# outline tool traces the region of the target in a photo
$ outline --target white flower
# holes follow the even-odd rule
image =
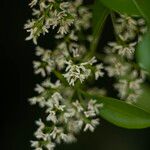
[[[134,43],[130,43],[127,47],[123,47],[123,48],[118,50],[118,54],[122,56],[126,56],[128,59],[132,59],[135,51],[135,45],[137,44],[135,41]]]
[[[136,36],[138,31],[138,27],[137,24],[138,24],[137,20],[129,16],[125,15],[120,15],[120,17],[116,19],[115,28],[116,32],[120,38],[120,39],[124,41],[133,40]]]
[[[92,65],[97,62],[95,55],[94,57],[93,57],[88,61],[80,64],[84,65],[82,66],[87,65]]]
[[[73,105],[74,106],[75,106],[78,112],[82,112],[84,110],[82,106],[81,105],[77,99],[76,101],[72,103]]]
[[[47,79],[46,80],[42,82],[42,86],[46,88],[48,88],[51,87],[49,88],[55,89],[59,88],[61,84],[60,81],[61,80],[58,80],[54,83],[51,82],[49,78]]]
[[[55,39],[59,39],[59,43],[57,43],[55,49],[51,50],[45,49],[41,47],[36,47],[36,55],[41,59],[33,62],[35,74],[41,74],[45,79],[41,84],[37,84],[34,91],[38,92],[38,96],[34,97],[30,99],[30,103],[34,104],[38,103],[44,109],[47,116],[43,115],[45,122],[44,123],[41,119],[35,122],[39,126],[34,134],[38,141],[31,142],[31,146],[38,150],[44,150],[42,149],[52,150],[55,148],[55,144],[63,142],[68,143],[76,141],[75,136],[83,130],[89,130],[93,131],[98,124],[98,120],[96,117],[101,106],[97,104],[95,100],[87,100],[83,101],[80,98],[80,102],[74,98],[75,93],[74,88],[66,85],[60,78],[61,82],[58,80],[59,76],[57,76],[56,71],[58,71],[62,74],[64,72],[64,76],[70,85],[74,86],[77,81],[83,82],[90,76],[92,71],[95,70],[92,75],[95,73],[96,80],[99,76],[103,76],[103,72],[100,70],[103,69],[102,63],[95,66],[94,65],[97,61],[95,57],[93,57],[86,61],[79,61],[84,58],[87,46],[82,44],[89,43],[88,39],[90,39],[88,35],[84,37],[85,43],[81,41],[79,36],[81,31],[88,29],[91,25],[90,20],[92,16],[88,9],[82,5],[83,1],[82,0],[68,1],[59,1],[51,0],[43,1],[32,0],[29,6],[33,7],[33,15],[34,19],[28,21],[25,27],[29,33],[29,35],[26,40],[32,39],[36,45],[38,37],[42,34],[48,33],[50,29],[55,29],[57,34]],[[55,76],[52,81],[50,77],[54,75]]]
[[[44,92],[45,89],[40,85],[38,84],[36,84],[36,86],[34,90],[40,94],[43,92]]]
[[[61,133],[62,135],[63,131],[61,128],[54,127],[54,128],[50,135],[51,135],[53,139],[59,138],[57,137],[60,136]]]
[[[43,150],[43,149],[39,147],[34,150]]]
[[[67,140],[64,142],[69,143],[77,142],[76,141],[76,139],[74,135],[70,133],[67,135]]]
[[[39,127],[35,133],[34,134],[37,139],[44,139],[42,140],[47,141],[49,138],[49,134],[47,134],[43,133],[43,129],[45,128],[45,124],[41,121],[41,118],[38,122],[37,120],[36,123]]]
[[[67,65],[66,70],[66,74],[65,72],[64,76],[67,80],[69,84],[70,85],[74,86],[74,85],[77,80],[78,79],[79,79],[81,83],[90,76],[91,72],[91,71],[92,70],[88,69],[88,65],[94,65],[92,64],[96,62],[96,60],[94,56],[93,58],[86,62],[82,63],[75,65],[77,64],[73,64],[73,62],[71,60],[66,62]]]
[[[75,133],[79,133],[81,130],[84,123],[82,120],[79,120],[80,118],[77,120],[70,120],[68,123],[68,130],[71,132]],[[74,117],[76,117],[75,115]]]
[[[35,6],[37,4],[38,0],[32,0],[30,4],[28,5],[31,7]]]
[[[45,147],[48,149],[46,150],[53,150],[55,147],[55,143],[49,142],[48,145],[47,143]]]
[[[36,125],[40,126],[39,127],[39,129],[44,129],[45,125],[40,118],[37,122],[36,120]]]
[[[33,65],[35,72],[35,74],[41,74],[42,76],[43,77],[44,77],[48,74],[49,75],[55,67],[54,57],[53,59],[51,50],[46,50],[40,47],[37,47],[36,50],[36,55],[41,57],[41,61],[33,61]]]
[[[60,93],[56,92],[51,96],[52,102],[54,105],[54,106],[58,107],[60,102],[64,99],[63,98]]]
[[[58,120],[57,120],[55,111],[48,111],[47,109],[48,114],[49,113],[46,119],[47,121],[51,121],[55,124],[56,124]]]
[[[138,102],[137,101],[137,100],[139,97],[143,92],[143,91],[144,90],[140,89],[135,91],[131,93],[130,93],[126,99],[127,103],[131,103],[130,104]]]
[[[73,29],[69,35],[70,39],[76,41],[78,41],[78,37],[79,36],[75,35],[75,31]]]
[[[96,100],[91,99],[88,103],[88,110],[96,111],[94,112],[97,114],[98,114],[101,107],[102,108],[103,107],[103,103],[98,104],[96,101]]]
[[[31,143],[31,147],[33,147],[38,148],[39,146],[39,142],[37,141],[30,141]]]
[[[127,80],[122,80],[124,79],[120,80],[118,80],[120,81],[113,86],[119,91],[119,96],[122,98],[120,99],[124,99],[126,97],[128,88],[128,84]]]
[[[69,140],[70,136],[67,135],[69,134],[62,133],[61,132],[60,137],[65,143],[69,143],[70,142],[70,138]]]
[[[103,64],[99,64],[95,66],[96,68],[95,73],[95,77],[96,81],[99,77],[103,77],[104,73],[105,72],[102,72],[103,67],[104,69]]]
[[[67,121],[68,123],[69,118],[73,118],[71,117],[75,116],[76,112],[76,110],[72,108],[67,108],[63,115],[63,117],[66,123]]]
[[[29,98],[29,101],[31,105],[34,105],[38,102],[37,97],[31,97],[33,98]]]
[[[61,3],[60,4],[60,9],[64,10],[68,8],[70,4],[69,2],[63,2]]]
[[[91,120],[91,124],[94,128],[99,125],[100,120],[97,118],[98,119],[93,119]]]
[[[130,43],[126,45],[125,46],[115,42],[109,42],[108,45],[111,46],[113,54],[115,52],[117,52],[119,55],[127,57],[128,59],[132,59],[135,51],[135,47],[137,43],[137,42]]]
[[[87,118],[89,117],[93,117],[96,116],[95,111],[93,110],[88,110],[90,111],[85,111],[84,113]]]
[[[121,64],[120,62],[115,62],[111,65],[113,66],[109,66],[105,67],[105,70],[109,73],[107,74],[111,77],[114,76],[118,75],[116,76],[121,76],[125,75],[129,68],[129,66],[125,64]]]
[[[84,133],[85,132],[88,130],[90,130],[92,133],[94,130],[94,128],[91,124],[87,123],[84,129]]]
[[[80,56],[79,51],[79,45],[75,43],[71,43],[69,46],[70,51],[73,53],[73,57],[79,57]]]
[[[144,81],[141,79],[137,79],[135,80],[130,82],[129,84],[129,88],[132,89],[136,90],[141,88],[141,83]]]

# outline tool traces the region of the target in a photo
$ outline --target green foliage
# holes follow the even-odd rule
[[[132,0],[99,0],[100,2],[110,9],[120,13],[125,13],[129,15],[138,15],[140,14],[137,8]]]
[[[139,11],[142,16],[146,19],[149,24],[150,22],[150,1],[148,0],[132,0]]]
[[[112,10],[116,11],[117,12],[124,13],[130,15],[137,15],[142,16],[146,19],[149,26],[148,27],[150,26],[150,11],[149,13],[150,7],[150,1],[148,0],[110,0],[99,0],[99,1],[95,3],[99,3],[101,6],[102,4],[107,7]],[[138,47],[138,51],[137,58],[140,65],[147,70],[150,71],[150,58],[149,60],[150,52],[150,32],[148,32],[145,36],[141,43],[140,43]],[[95,13],[100,14],[101,14],[100,12],[104,13],[103,12],[103,11],[96,9]],[[96,15],[95,19],[99,18]],[[101,4],[100,4],[100,2],[103,3]]]
[[[96,1],[93,7],[93,41],[91,45],[91,50],[94,51],[95,51],[96,48],[98,43],[99,38],[102,32],[103,27],[106,19],[109,13],[109,9],[104,6],[99,2],[101,1]]]
[[[94,98],[98,100],[99,102],[104,104],[104,108],[100,111],[100,115],[105,119],[114,124],[121,127],[130,128],[143,128],[150,127],[150,103],[149,99],[150,95],[150,90],[147,86],[145,89],[144,87],[144,92],[141,96],[137,102],[136,106],[127,104],[128,103],[111,98],[92,95],[86,94],[84,93],[87,97]],[[100,35],[105,19],[109,13],[108,9],[112,10],[116,12],[123,13],[130,15],[137,15],[142,16],[146,19],[148,24],[148,28],[149,28],[150,20],[150,1],[148,0],[98,0],[95,2],[94,9],[93,23],[94,25],[94,41],[92,45],[93,49],[95,49],[97,45],[98,39]],[[141,42],[139,44],[137,50],[137,56],[140,66],[144,68],[150,72],[150,32],[148,31]]]
[[[147,32],[147,33],[140,44],[139,44],[138,48],[137,57],[138,61],[141,66],[142,67],[149,71],[150,73],[150,58],[149,60],[150,54],[150,31]],[[133,1],[141,14],[147,21],[148,25],[148,28],[150,28],[150,1],[148,0],[133,0]]]
[[[143,93],[142,94],[138,99],[135,105],[146,111],[150,113],[150,87],[146,85],[144,85],[143,88]]]
[[[127,104],[126,102],[112,98],[99,96],[95,95],[91,95],[86,93],[83,93],[84,96],[89,98],[96,99],[99,103],[103,103],[104,107],[100,110],[100,116],[110,122],[118,126],[131,129],[138,129],[150,127],[150,113],[147,112],[142,109],[137,107],[133,105]]]
[[[144,37],[143,39],[138,46],[137,53],[137,59],[141,67],[145,69],[150,72],[150,32],[147,32],[147,33]]]

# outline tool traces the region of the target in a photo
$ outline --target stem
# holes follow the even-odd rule
[[[55,70],[52,71],[59,80],[66,86],[68,86],[68,83],[61,73]]]

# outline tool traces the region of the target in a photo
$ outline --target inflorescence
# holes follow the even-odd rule
[[[117,17],[113,20],[115,29],[116,41],[112,42],[109,42],[105,49],[106,56],[103,60],[104,64],[97,59],[94,55],[90,56],[86,54],[90,53],[89,46],[92,41],[92,35],[90,31],[92,15],[91,11],[88,7],[84,6],[82,0],[63,1],[61,0],[32,0],[30,4],[29,4],[33,11],[33,19],[27,21],[25,28],[30,35],[25,40],[32,40],[37,45],[38,38],[43,34],[44,35],[51,30],[55,31],[55,45],[52,50],[43,48],[39,46],[36,47],[36,56],[39,58],[33,62],[33,65],[35,73],[42,76],[44,80],[41,84],[36,84],[35,91],[37,92],[37,96],[30,98],[29,100],[32,105],[37,104],[45,110],[46,117],[40,117],[42,118],[35,122],[38,127],[37,131],[34,134],[37,140],[31,141],[31,146],[36,150],[41,150],[45,149],[49,150],[53,150],[56,144],[76,142],[76,136],[79,132],[90,130],[92,133],[99,124],[99,117],[98,119],[99,110],[103,108],[103,103],[98,103],[96,99],[89,99],[83,96],[81,91],[83,90],[103,93],[107,93],[101,89],[88,87],[88,83],[92,80],[92,82],[104,76],[104,70],[106,70],[109,77],[115,77],[117,82],[114,86],[117,90],[121,99],[125,99],[130,103],[135,102],[142,91],[141,88],[141,84],[145,78],[145,72],[133,63],[136,46],[141,39],[142,35],[146,30],[145,21],[139,18],[134,18],[124,15]]]
[[[105,69],[107,72],[109,77],[115,77],[117,82],[117,83],[114,84],[115,89],[118,91],[118,96],[122,99],[126,100],[129,103],[135,103],[139,96],[142,92],[141,86],[145,79],[146,73],[146,72],[139,67],[136,63],[134,63],[136,47],[139,41],[141,41],[142,37],[142,36],[147,30],[146,24],[144,19],[141,18],[131,17],[125,15],[121,15],[117,17],[113,14],[114,15],[112,18],[113,20],[116,38],[116,41],[112,42],[109,42],[105,48],[105,53],[107,54],[104,61],[107,65],[106,65]]]
[[[33,62],[33,66],[36,74],[40,75],[45,79],[42,83],[36,85],[35,90],[37,92],[37,96],[30,98],[29,100],[32,105],[37,104],[44,109],[46,114],[46,118],[42,118],[36,121],[38,128],[34,134],[37,140],[31,141],[31,145],[34,149],[39,150],[46,149],[53,150],[57,143],[65,142],[63,143],[70,143],[76,141],[76,134],[82,131],[89,131],[93,132],[97,125],[99,125],[99,119],[97,116],[99,113],[99,109],[104,105],[98,102],[94,99],[85,98],[81,95],[80,90],[82,83],[86,83],[89,77],[93,77],[97,80],[104,75],[103,70],[103,64],[97,61],[96,56],[88,57],[84,57],[88,51],[87,47],[90,43],[92,39],[91,35],[87,33],[85,35],[86,30],[90,30],[91,26],[91,19],[92,15],[90,11],[87,7],[83,6],[82,0],[68,1],[64,2],[60,0],[34,0],[29,4],[33,9],[33,13],[34,19],[28,21],[25,27],[30,34],[25,40],[31,40],[31,38],[36,45],[38,37],[42,34],[48,33],[50,28],[51,29],[56,31],[55,39],[56,43],[56,47],[52,50],[45,49],[39,46],[36,47],[36,55],[40,58]]]

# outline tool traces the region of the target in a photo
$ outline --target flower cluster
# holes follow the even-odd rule
[[[142,18],[138,18],[134,17],[136,18],[126,15],[120,15],[120,17],[116,18],[115,22],[114,26],[115,24],[115,31],[119,38],[124,41],[130,41],[135,39],[135,37],[137,37],[139,41],[141,39],[143,32],[144,34],[147,30],[147,27],[145,25],[146,23],[144,19]]]
[[[90,14],[86,8],[87,7],[80,7],[81,3],[82,5],[82,0],[69,1],[65,2],[61,0],[32,0],[30,4],[29,4],[32,9],[33,7],[33,14],[32,12],[33,18],[33,19],[27,21],[24,28],[28,30],[26,31],[30,33],[30,34],[26,39],[26,40],[30,40],[33,39],[33,41],[36,45],[37,43],[37,38],[42,34],[48,33],[50,28],[54,29],[57,28],[57,33],[61,36],[63,36],[69,32],[70,32],[70,26],[75,25],[78,30],[82,27],[87,28],[91,25],[88,22],[89,18],[91,18],[91,12]],[[78,14],[83,17],[81,17],[79,18]],[[87,24],[84,23],[86,22]]]
[[[69,143],[76,141],[75,135],[81,131],[81,130],[85,131],[89,130],[93,132],[96,126],[99,125],[99,118],[97,118],[97,114],[99,113],[99,109],[103,106],[102,104],[98,104],[96,101],[92,99],[88,101],[84,100],[84,101],[79,100],[71,101],[68,98],[67,90],[61,85],[60,81],[56,81],[56,83],[52,83],[50,80],[46,79],[41,85],[37,85],[35,89],[35,91],[39,93],[38,97],[34,97],[30,99],[29,100],[31,104],[36,104],[37,102],[40,106],[45,108],[46,118],[44,122],[43,123],[41,119],[35,123],[38,125],[38,128],[34,135],[37,139],[37,141],[31,141],[31,146],[35,148],[37,150],[37,149],[48,148],[46,149],[51,150],[55,147],[56,143],[58,143],[58,144],[62,142]],[[71,97],[73,93],[69,92],[69,97]]]
[[[86,62],[78,64],[79,65],[73,64],[73,62],[71,60],[65,63],[67,64],[66,70],[66,74],[65,72],[64,76],[67,80],[70,85],[74,86],[75,81],[78,79],[79,79],[81,83],[87,78],[89,77],[91,73],[91,69],[90,68],[93,64],[97,62],[96,58],[94,56],[92,59]],[[99,64],[95,66],[96,70],[95,71],[95,77],[96,81],[100,76],[103,76],[103,72],[101,71],[103,68],[102,64]]]
[[[99,117],[98,119],[99,109],[104,105],[96,103],[98,102],[94,99],[88,99],[81,94],[80,88],[78,82],[82,82],[86,80],[90,77],[94,78],[96,80],[104,75],[103,70],[103,64],[98,62],[95,56],[86,57],[87,49],[90,44],[92,38],[91,34],[84,32],[91,27],[91,19],[92,15],[89,9],[81,4],[83,4],[82,0],[65,1],[59,0],[32,0],[30,5],[33,9],[33,13],[34,19],[30,20],[25,26],[25,27],[30,34],[27,40],[33,39],[33,43],[37,44],[37,40],[40,35],[47,33],[50,29],[55,29],[56,33],[55,38],[54,36],[56,42],[53,50],[45,49],[39,46],[36,47],[36,56],[38,56],[37,60],[33,61],[34,73],[42,76],[44,80],[41,84],[37,84],[35,88],[37,95],[29,99],[30,103],[33,105],[37,104],[45,110],[46,117],[39,119],[36,123],[38,127],[37,131],[35,133],[36,140],[31,142],[31,146],[36,150],[41,150],[46,149],[50,150],[54,149],[56,145],[63,142],[68,143],[76,141],[76,134],[82,131],[89,131],[93,132],[97,125],[99,125]]]
[[[36,45],[37,41],[37,38],[41,35],[39,34],[43,34],[47,33],[49,28],[52,27],[53,29],[57,27],[58,27],[58,31],[57,32],[63,35],[67,33],[69,29],[69,25],[70,27],[72,23],[73,25],[75,15],[74,12],[75,11],[73,6],[71,2],[65,2],[61,1],[61,2],[53,0],[41,0],[43,1],[37,0],[32,0],[32,1],[29,5],[32,7],[36,7],[33,9],[33,13],[34,19],[30,20],[29,19],[26,25],[25,26],[25,30],[26,28],[29,33],[30,31],[30,35],[27,38],[27,40],[33,39],[33,41]]]
[[[36,56],[38,56],[37,60],[33,61],[33,66],[35,74],[39,74],[45,79],[41,84],[37,84],[35,88],[37,95],[29,99],[30,103],[33,105],[37,104],[43,108],[45,115],[36,122],[38,128],[34,135],[37,140],[31,141],[31,146],[36,150],[41,150],[45,149],[49,150],[53,150],[57,144],[63,143],[70,143],[76,141],[76,134],[88,130],[93,132],[99,123],[99,119],[98,117],[99,111],[103,106],[103,104],[97,102],[96,99],[89,99],[83,94],[83,90],[90,93],[100,93],[105,96],[106,92],[104,89],[89,87],[87,83],[93,84],[94,80],[98,80],[99,78],[104,76],[104,68],[107,72],[109,77],[115,77],[117,81],[114,86],[118,91],[118,94],[121,99],[125,99],[130,103],[135,102],[138,97],[142,92],[141,88],[141,84],[144,80],[145,76],[145,72],[140,69],[134,62],[134,56],[137,43],[141,40],[142,35],[146,30],[145,21],[140,18],[134,18],[124,15],[120,15],[120,17],[113,16],[113,22],[117,40],[114,42],[109,42],[105,49],[106,57],[103,58],[106,65],[105,68],[102,63],[97,60],[97,58],[89,48],[93,38],[91,31],[91,22],[92,14],[89,8],[85,7],[82,0],[36,0],[32,0],[30,4],[29,4],[33,11],[33,19],[29,20],[25,25],[25,29],[31,34],[25,40],[33,40],[34,44],[37,44],[37,40],[41,34],[48,33],[51,29],[55,34],[54,38],[55,38],[53,49],[45,49],[39,46],[36,47]]]
[[[140,39],[141,39],[142,35],[146,30],[145,22],[144,19],[134,18],[125,15],[121,15],[120,17],[115,19],[114,22],[114,26],[116,34],[117,38],[116,36],[117,41],[115,42],[109,42],[107,46],[105,47],[105,51],[107,54],[106,58],[105,56],[105,61],[107,65],[105,69],[110,77],[116,77],[116,78],[118,82],[113,86],[118,90],[119,94],[118,94],[121,99],[127,100],[127,102],[131,103],[136,101],[139,95],[142,93],[141,86],[145,78],[145,72],[138,67],[134,62],[134,58],[135,54],[136,46]]]

